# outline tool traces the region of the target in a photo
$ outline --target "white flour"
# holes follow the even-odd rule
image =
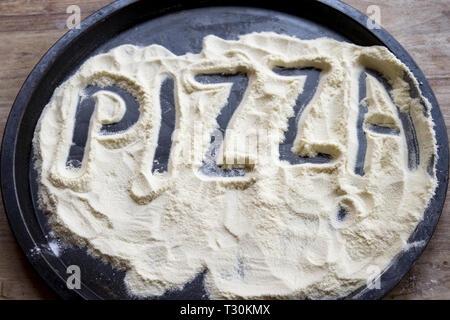
[[[227,41],[211,36],[205,37],[202,53],[176,56],[157,44],[144,48],[126,45],[90,59],[56,91],[42,114],[35,133],[34,144],[40,183],[40,205],[49,215],[54,230],[58,236],[82,246],[88,246],[93,253],[127,270],[126,283],[132,293],[138,295],[159,295],[170,289],[179,288],[206,269],[206,286],[212,298],[319,298],[343,296],[365,284],[376,266],[381,272],[405,246],[408,238],[421,219],[436,186],[435,173],[428,173],[427,167],[435,151],[435,140],[428,102],[410,96],[409,87],[403,76],[413,77],[410,71],[384,47],[361,47],[325,38],[305,41],[272,33],[242,35],[238,41]],[[100,134],[102,124],[118,121],[124,112],[122,99],[118,95],[98,92],[81,169],[65,167],[74,129],[75,115],[81,90],[90,84],[119,86],[134,95],[140,104],[140,119],[126,131],[110,135]],[[198,171],[210,146],[210,137],[217,125],[216,120],[230,93],[231,83],[203,84],[195,80],[196,74],[245,72],[250,80],[245,95],[230,122],[216,162],[227,168],[246,168],[246,175],[238,177],[207,177]],[[314,97],[301,115],[292,151],[301,156],[331,155],[331,162],[319,164],[308,163],[293,165],[278,159],[278,146],[282,141],[297,98],[304,88],[305,76],[280,76],[271,70],[276,66],[304,68],[313,67],[321,70],[319,85]],[[167,74],[174,78],[177,118],[167,172],[152,174],[152,166],[161,120],[159,89]],[[363,175],[354,174],[358,144],[356,124],[358,115],[358,77],[365,67],[382,74],[391,83],[394,105],[384,88],[375,77],[367,76],[367,97],[363,102],[368,107],[364,128],[367,144]],[[409,169],[405,132],[395,105],[403,112],[409,112],[417,134],[420,162],[417,168]],[[388,127],[397,130],[398,134],[379,133],[370,129],[370,125]],[[339,210],[346,210],[346,218],[338,219]]]

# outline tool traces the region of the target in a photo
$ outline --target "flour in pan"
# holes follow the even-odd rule
[[[131,293],[142,296],[162,295],[166,290],[179,288],[205,270],[205,287],[212,298],[319,298],[345,296],[366,283],[375,267],[382,271],[407,244],[408,238],[421,219],[436,186],[433,157],[436,153],[435,139],[429,105],[408,68],[383,46],[362,47],[326,38],[307,40],[271,33],[252,33],[230,42],[210,35],[204,39],[202,53],[177,56],[158,45],[143,47],[125,45],[91,58],[72,76],[57,89],[41,116],[33,139],[39,177],[39,204],[48,213],[54,231],[65,240],[90,248],[91,252],[127,270],[125,281]],[[80,168],[67,166],[80,95],[88,85],[115,86],[128,91],[139,103],[140,118],[125,131],[105,134],[103,127],[118,121],[125,113],[121,96],[109,94],[106,89],[95,94],[96,103]],[[321,73],[314,96],[299,117],[291,153],[298,155],[299,163],[281,161],[278,153],[299,95],[303,92],[306,76],[284,76],[273,71],[279,68],[314,68]],[[152,170],[161,125],[160,88],[166,79],[173,79],[176,120],[167,170]],[[218,129],[221,111],[229,102],[240,100],[222,137]],[[362,171],[355,170],[361,132],[366,142]],[[237,74],[247,76],[245,92],[236,91]],[[365,73],[366,95],[359,96],[360,73]],[[222,74],[223,82],[201,80],[213,74]],[[362,126],[357,126],[360,105],[366,109]],[[206,176],[204,169],[208,158],[215,174]],[[420,96],[411,97],[409,83],[408,78]],[[387,80],[390,90],[374,75],[374,71]],[[310,159],[318,157],[324,160],[319,164]]]

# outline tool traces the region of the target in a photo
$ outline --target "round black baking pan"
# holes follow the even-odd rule
[[[107,299],[131,299],[123,283],[124,272],[87,254],[85,249],[71,246],[54,237],[48,224],[46,215],[36,206],[36,173],[33,168],[32,139],[36,124],[42,111],[56,88],[88,58],[123,44],[141,45],[160,44],[177,55],[200,52],[204,36],[211,34],[227,39],[236,39],[239,35],[253,32],[270,31],[295,36],[301,39],[328,37],[361,45],[384,45],[407,65],[419,82],[422,93],[432,105],[431,113],[438,145],[434,168],[439,182],[436,192],[424,214],[424,218],[410,237],[408,249],[401,252],[380,276],[380,286],[364,286],[345,299],[377,299],[382,297],[397,284],[418,258],[429,240],[438,221],[446,195],[448,176],[448,141],[444,121],[437,102],[429,85],[420,69],[405,50],[383,28],[369,29],[366,16],[339,1],[325,0],[306,0],[297,2],[278,0],[266,5],[258,1],[160,1],[143,1],[123,0],[114,3],[100,10],[82,22],[80,28],[71,30],[50,49],[32,71],[18,94],[10,113],[3,138],[1,157],[1,186],[5,210],[12,230],[21,248],[33,267],[49,286],[62,298]],[[209,299],[203,285],[203,272],[181,290],[166,293],[157,299]],[[69,289],[67,285],[68,269],[71,265],[79,265],[81,273],[81,288]],[[173,119],[169,94],[163,105],[170,117],[164,120],[166,133],[173,129]],[[75,163],[83,151],[83,132],[74,137],[74,142],[79,148],[70,151]],[[167,157],[168,139],[163,136],[159,138],[162,162]],[[83,127],[83,117],[89,117],[89,100],[84,111],[80,111],[80,126]],[[137,116],[130,106],[129,122],[120,125],[128,126]],[[280,146],[280,153],[291,148]],[[314,70],[304,71],[311,74],[314,80]],[[325,157],[316,161],[328,161]],[[169,92],[171,86],[169,81],[167,85]],[[106,132],[115,128],[104,128]]]

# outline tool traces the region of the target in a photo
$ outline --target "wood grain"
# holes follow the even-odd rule
[[[48,49],[67,31],[66,24],[67,14],[66,9],[69,5],[76,4],[81,8],[82,19],[113,1],[107,0],[1,0],[0,5],[0,133],[2,137],[7,117],[15,97],[30,71]],[[420,0],[344,0],[349,4],[365,14],[369,6],[376,5],[380,8],[382,26],[390,32],[406,49],[410,53],[426,75],[440,104],[448,128],[450,124],[450,44],[450,8],[447,0],[424,1]],[[450,204],[447,200],[439,223],[433,236],[424,253],[401,282],[387,295],[386,299],[450,299]],[[47,299],[56,298],[32,269],[21,252],[10,230],[2,205],[0,203],[0,299]]]

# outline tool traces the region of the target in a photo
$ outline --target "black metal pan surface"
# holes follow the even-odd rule
[[[431,89],[423,74],[407,52],[383,29],[368,29],[366,17],[348,5],[333,0],[273,1],[270,5],[255,1],[160,1],[143,1],[123,0],[114,3],[100,10],[82,22],[81,28],[71,30],[51,48],[32,71],[15,100],[6,127],[3,140],[1,158],[1,185],[4,204],[9,222],[18,242],[31,264],[50,287],[62,298],[107,299],[130,299],[123,282],[124,271],[117,270],[87,254],[86,250],[68,246],[62,249],[52,234],[45,215],[36,204],[36,173],[33,168],[32,139],[36,124],[42,111],[56,88],[88,58],[123,44],[143,45],[161,44],[176,55],[201,51],[202,40],[206,35],[213,34],[226,39],[236,39],[239,35],[252,32],[271,31],[295,36],[301,39],[328,37],[361,45],[384,45],[407,65],[419,82],[422,93],[430,101],[438,147],[436,170],[439,183],[436,193],[425,213],[424,218],[409,239],[410,243],[419,241],[428,242],[438,221],[446,195],[448,175],[448,145],[446,129],[441,112]],[[396,285],[422,253],[424,246],[412,246],[409,250],[400,253],[382,274],[380,288],[362,288],[347,298],[356,299],[379,299]],[[203,283],[203,274],[200,274],[180,291],[169,292],[158,298],[165,299],[208,299]],[[67,288],[67,268],[71,265],[78,265],[82,268],[81,288],[73,290]],[[170,130],[171,122],[165,126]],[[163,150],[161,157],[168,153]],[[73,156],[77,157],[76,149]],[[174,110],[167,110],[169,114]]]

